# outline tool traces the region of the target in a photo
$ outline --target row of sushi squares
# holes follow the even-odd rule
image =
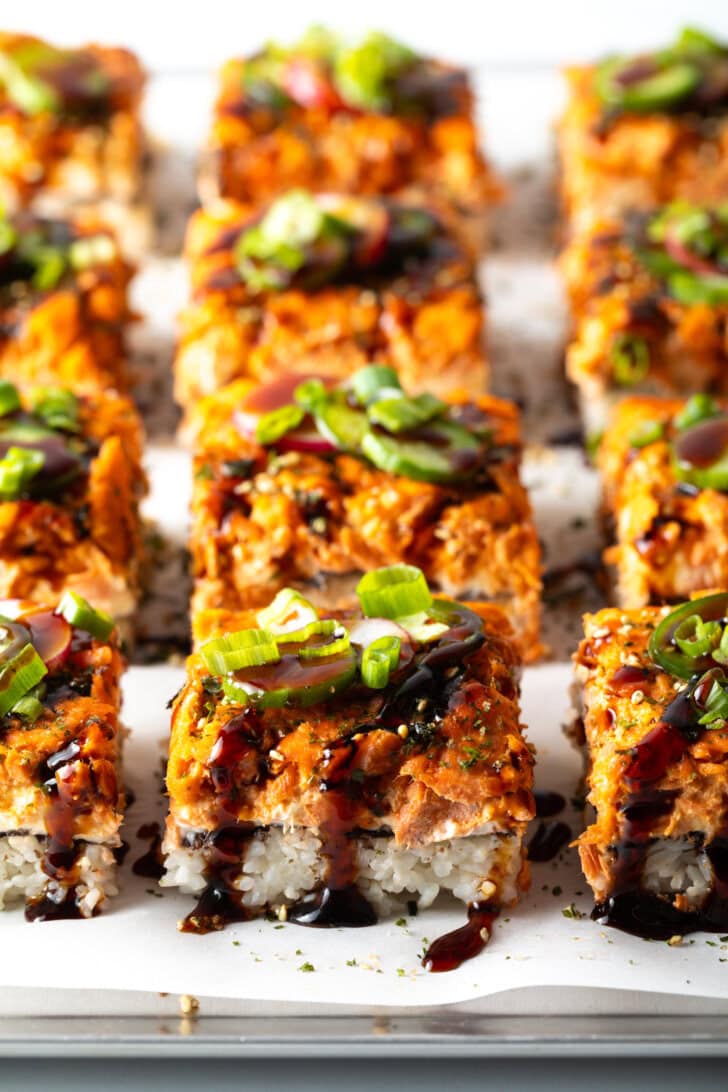
[[[317,27],[292,46],[273,44],[223,67],[185,248],[191,290],[179,324],[174,384],[194,462],[191,533],[193,652],[172,709],[163,883],[195,896],[180,929],[200,933],[264,913],[308,925],[364,925],[449,892],[467,907],[467,924],[430,945],[423,962],[432,971],[451,969],[483,949],[500,909],[516,902],[530,880],[525,835],[534,813],[533,756],[519,714],[520,665],[539,659],[540,545],[518,469],[522,445],[517,407],[490,394],[476,264],[486,248],[489,211],[503,195],[478,143],[472,87],[464,70],[423,55],[379,32],[351,43]],[[577,843],[599,922],[665,940],[698,929],[728,931],[728,559],[728,46],[693,28],[648,55],[615,57],[568,71],[569,99],[559,127],[564,246],[559,261],[573,314],[567,360],[601,475],[615,604],[588,618],[575,656],[579,709],[571,731],[586,753],[593,820]],[[152,245],[140,109],[145,73],[129,51],[95,45],[65,50],[24,34],[0,37],[0,596],[0,900],[24,900],[28,920],[92,916],[116,892],[115,857],[124,805],[119,709],[123,654],[149,567],[140,520],[143,436],[126,351],[132,261]]]

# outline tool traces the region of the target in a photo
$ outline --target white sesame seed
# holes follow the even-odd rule
[[[288,913],[286,904],[281,904],[277,911],[277,917],[280,922],[286,922],[288,919]]]
[[[637,689],[631,694],[631,700],[632,704],[637,705],[643,702],[645,695],[643,690]]]
[[[284,756],[281,752],[276,749],[271,749],[268,756],[275,760],[280,761],[284,761]]]
[[[183,1015],[189,1015],[198,1011],[200,1006],[199,1000],[192,995],[186,994],[180,996],[180,1009]]]
[[[403,739],[407,739],[409,731],[407,724],[400,724],[397,730],[398,735]]]
[[[680,946],[683,941],[683,937],[680,935],[672,935],[667,942],[669,946]]]

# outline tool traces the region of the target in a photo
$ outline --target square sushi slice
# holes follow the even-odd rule
[[[649,603],[678,602],[705,588],[728,587],[728,406],[703,393],[685,401],[643,396],[630,396],[615,407],[599,447],[598,463],[602,478],[604,514],[616,542],[605,553],[605,561],[615,569],[618,601],[624,607],[639,607]]]
[[[133,616],[139,591],[142,542],[139,504],[147,483],[141,466],[142,426],[132,402],[114,393],[76,396],[65,388],[32,388],[21,392],[7,381],[0,381],[0,598],[12,597],[52,603],[67,588],[87,597],[128,627]]]
[[[123,232],[124,244],[134,250],[147,241],[148,216],[142,196],[145,141],[139,113],[146,76],[136,56],[125,49],[95,45],[66,49],[25,34],[0,32],[0,206],[12,212],[30,205],[40,215],[57,217],[88,210]]]
[[[649,938],[668,940],[698,930],[728,932],[728,633],[728,593],[722,592],[685,602],[676,608],[655,606],[626,611],[610,608],[585,617],[585,636],[575,656],[577,693],[582,716],[579,729],[588,759],[588,799],[596,815],[578,841],[584,874],[595,895],[594,920]]]
[[[522,836],[533,813],[532,756],[519,722],[518,654],[506,618],[497,606],[483,606],[478,614],[463,605],[432,597],[420,569],[397,566],[369,572],[358,585],[359,607],[346,612],[319,610],[290,588],[280,592],[265,610],[200,612],[192,621],[197,649],[188,661],[187,681],[174,701],[167,779],[170,807],[165,839],[166,873],[161,883],[195,894],[199,901],[181,927],[202,933],[274,908],[285,919],[307,925],[365,925],[409,900],[428,907],[442,890],[471,906],[470,922],[461,933],[460,959],[482,948],[498,909],[515,901],[528,882]],[[432,969],[442,969],[449,942],[430,954]]]
[[[455,598],[498,603],[507,613],[526,660],[540,654],[540,549],[527,494],[519,478],[521,443],[518,412],[514,404],[489,396],[453,395],[447,402],[426,393],[411,398],[401,387],[397,373],[389,367],[372,365],[356,370],[348,381],[336,384],[289,374],[260,387],[241,379],[198,403],[190,423],[196,436],[191,546],[195,584],[193,609],[262,607],[278,589],[291,584],[318,604],[341,607],[356,603],[355,589],[363,571],[405,561],[421,567],[433,591]]]
[[[192,280],[192,298],[182,316],[176,363],[176,395],[183,407],[240,376],[267,381],[282,370],[317,371],[343,378],[372,359],[396,366],[409,388],[443,390],[461,385],[478,392],[485,388],[487,372],[483,346],[482,302],[472,261],[429,210],[387,198],[319,195],[297,190],[281,196],[261,212],[229,202],[195,213],[189,225],[186,249]]]
[[[699,202],[719,202],[728,198],[728,169],[725,152],[728,139],[728,85],[725,80],[728,46],[696,28],[685,28],[671,45],[653,52],[630,56],[611,56],[599,64],[567,69],[568,101],[559,126],[562,201],[570,229],[578,231],[603,216],[620,216],[629,209],[645,209],[678,199]]]
[[[0,908],[25,899],[27,920],[86,918],[98,913],[107,898],[116,894],[114,851],[120,846],[119,827],[123,817],[124,799],[121,772],[120,681],[124,665],[112,619],[69,590],[53,605],[34,604],[20,599],[0,600]]]
[[[562,255],[561,266],[574,313],[574,334],[567,352],[567,374],[577,388],[585,421],[592,432],[602,430],[609,405],[631,391],[684,397],[697,391],[728,392],[728,359],[724,329],[728,312],[728,206],[707,206],[678,202],[647,213],[632,213],[622,222],[598,220],[591,230],[574,237]]]
[[[116,240],[108,228],[90,219],[50,220],[23,211],[14,217],[0,216],[0,377],[16,382],[41,385],[62,383],[77,391],[125,390],[128,385],[124,329],[132,317],[126,291],[134,269],[120,255]]]
[[[200,196],[206,204],[222,196],[258,206],[268,202],[271,196],[295,187],[363,195],[399,195],[436,206],[470,251],[477,252],[486,244],[488,210],[501,192],[479,149],[473,90],[465,70],[422,55],[380,33],[371,33],[352,45],[317,27],[288,48],[272,43],[253,55],[228,61],[222,69],[213,123],[200,181]]]

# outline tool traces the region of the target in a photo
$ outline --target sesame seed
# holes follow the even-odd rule
[[[484,880],[480,887],[480,894],[486,899],[492,898],[496,892],[496,888],[495,884],[488,880]]]
[[[186,1016],[196,1012],[199,1010],[200,1004],[198,999],[192,995],[185,994],[180,996],[180,1010],[182,1014]]]
[[[680,946],[683,941],[683,937],[680,935],[673,935],[667,941],[668,945],[673,946]]]
[[[268,756],[275,760],[280,761],[284,761],[284,756],[281,752],[276,749],[271,749]]]
[[[486,943],[490,940],[490,932],[486,927],[482,927],[480,931],[480,937],[483,942]]]
[[[398,735],[403,739],[407,739],[409,732],[407,724],[400,724],[397,730]]]
[[[281,904],[278,908],[277,913],[277,917],[279,921],[284,922],[288,921],[288,913],[286,904]]]
[[[632,693],[631,700],[632,704],[637,705],[643,702],[645,695],[643,690],[637,689]]]

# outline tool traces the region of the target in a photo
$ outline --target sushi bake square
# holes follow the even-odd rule
[[[695,28],[686,28],[671,45],[653,52],[632,56],[613,56],[596,65],[575,67],[567,70],[568,102],[559,127],[562,199],[569,229],[577,231],[606,216],[620,216],[632,209],[645,209],[678,199],[694,202],[720,202],[728,199],[728,83],[725,75],[728,62],[728,46]]]
[[[140,119],[140,106],[146,77],[137,58],[127,50],[94,44],[66,50],[29,35],[0,32],[0,205],[12,212],[29,205],[42,216],[63,216],[82,209],[97,214],[124,232],[125,245],[147,228],[140,203],[145,140]]]
[[[120,681],[124,665],[112,620],[71,592],[54,605],[35,605],[19,599],[0,600],[0,907],[6,908],[18,900],[25,900],[28,920],[90,917],[98,912],[107,898],[116,894],[114,851],[120,846],[119,827],[123,817],[124,795],[121,772]]]
[[[442,890],[469,905],[477,926],[472,954],[483,947],[498,909],[514,902],[528,882],[523,836],[533,812],[532,758],[519,721],[518,654],[502,611],[487,605],[477,614],[461,604],[432,598],[420,570],[403,566],[368,573],[359,586],[360,607],[347,612],[319,611],[295,592],[285,589],[261,612],[202,611],[193,621],[197,650],[188,661],[187,682],[174,701],[167,779],[170,807],[165,840],[166,872],[162,882],[199,896],[182,929],[203,932],[272,909],[284,920],[321,925],[366,925],[410,901],[426,908]]]
[[[124,330],[131,317],[126,291],[134,269],[121,257],[116,240],[106,227],[90,219],[50,220],[25,212],[12,217],[0,216],[0,377],[25,385],[67,385],[77,392],[127,388],[128,383]]]
[[[139,505],[147,484],[141,467],[142,425],[132,402],[116,394],[77,396],[63,388],[33,388],[20,393],[11,383],[0,383],[0,596],[52,603],[67,587],[86,597],[119,621],[132,619],[139,591],[142,544]]]
[[[272,44],[253,55],[228,61],[221,71],[214,117],[200,181],[200,195],[206,203],[223,196],[254,205],[266,204],[271,196],[295,187],[360,195],[398,195],[436,207],[463,241],[475,253],[486,242],[488,209],[501,193],[478,147],[474,95],[465,70],[417,53],[380,33],[372,33],[351,45],[318,28],[290,47]]]
[[[697,395],[686,401],[635,396],[627,398],[615,407],[598,452],[598,465],[602,476],[604,512],[616,543],[606,551],[605,560],[616,572],[618,601],[627,608],[654,603],[679,601],[703,589],[728,586],[728,473],[725,466],[728,447],[728,413],[725,405],[706,395]]]
[[[578,841],[583,871],[597,902],[592,916],[598,921],[647,938],[679,941],[679,936],[698,930],[725,932],[728,925],[728,698],[726,618],[728,595],[722,593],[682,603],[678,608],[650,607],[627,611],[610,608],[585,617],[585,636],[575,656],[578,710],[577,735],[586,749],[588,799],[596,815]]]
[[[241,376],[266,381],[285,371],[314,372],[344,378],[371,360],[395,365],[409,389],[442,391],[461,385],[478,392],[485,388],[487,372],[483,346],[482,302],[472,261],[429,210],[379,197],[315,196],[299,189],[282,196],[261,212],[229,202],[195,214],[189,226],[186,250],[192,280],[192,298],[182,315],[176,363],[176,395],[183,406]]]
[[[540,548],[527,494],[519,478],[521,443],[518,411],[512,403],[489,396],[455,395],[445,402],[427,393],[410,398],[401,387],[397,373],[386,367],[370,366],[356,371],[348,382],[326,384],[319,378],[288,375],[261,387],[243,379],[200,401],[191,419],[195,450],[191,545],[195,583],[193,609],[262,607],[273,592],[291,584],[322,605],[345,606],[355,602],[355,586],[364,571],[405,561],[421,567],[434,591],[457,598],[497,603],[506,611],[527,660],[540,653]]]
[[[574,313],[574,333],[567,351],[567,373],[578,389],[583,414],[591,431],[603,429],[608,404],[633,391],[683,397],[696,391],[725,392],[728,388],[728,360],[725,330],[728,311],[728,215],[724,206],[701,206],[678,202],[648,213],[631,213],[623,222],[597,221],[591,230],[575,237],[561,256],[561,266]]]

